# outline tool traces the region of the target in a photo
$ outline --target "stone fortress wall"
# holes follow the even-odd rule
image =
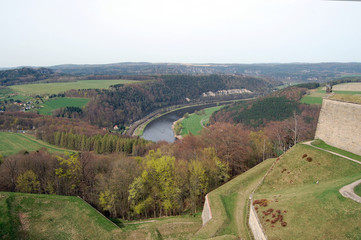
[[[361,155],[361,105],[359,104],[338,101],[324,98],[318,122],[315,138],[320,139],[324,141],[328,144],[335,147],[340,148],[345,150],[356,154]]]

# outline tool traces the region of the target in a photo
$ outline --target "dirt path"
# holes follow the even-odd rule
[[[345,197],[353,200],[359,203],[361,203],[361,197],[357,195],[354,191],[354,189],[357,185],[361,184],[361,179],[352,183],[341,188],[339,191],[341,194],[341,195]],[[307,141],[309,142],[305,142],[302,144],[308,145],[314,148],[339,156],[354,162],[361,164],[361,162],[343,155],[327,150],[314,146],[310,143],[313,141]]]

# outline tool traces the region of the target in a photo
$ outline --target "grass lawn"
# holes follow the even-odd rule
[[[52,239],[56,240],[69,239],[120,239],[122,233],[120,228],[116,226],[81,199],[76,197],[49,195],[30,194],[18,193],[10,193],[0,192],[0,239]]]
[[[147,219],[136,221],[127,221],[120,219],[113,219],[121,229],[123,232],[123,236],[127,239],[189,239],[202,227],[201,215],[199,212],[196,216],[186,215],[178,216],[155,218],[151,219]]]
[[[39,114],[44,115],[52,115],[52,111],[60,108],[67,107],[77,107],[81,108],[86,105],[89,101],[91,99],[85,98],[69,98],[63,97],[65,98],[61,98],[51,99],[45,102],[44,102],[43,106],[44,107],[39,110]]]
[[[236,177],[222,186],[209,193],[208,196],[213,217],[197,234],[195,238],[203,239],[207,239],[212,237],[216,237],[226,239],[250,239],[250,234],[247,227],[248,220],[247,216],[248,208],[248,201],[250,193],[251,193],[268,170],[275,159],[269,159],[242,174]]]
[[[269,239],[358,239],[361,235],[361,228],[359,223],[361,222],[361,204],[349,199],[343,197],[339,192],[340,188],[361,178],[361,165],[340,157],[313,148],[305,145],[299,144],[288,151],[275,166],[256,193],[253,199],[267,199],[269,205],[265,207],[258,206],[258,215]],[[278,217],[278,209],[287,225],[282,227],[280,221],[272,224],[271,221]],[[266,215],[262,212],[271,209],[276,216]],[[313,159],[310,161],[306,160],[308,156]],[[304,153],[307,157],[303,158]]]
[[[198,114],[196,113],[191,114],[186,118],[182,121],[183,128],[182,129],[181,135],[183,136],[188,134],[191,133],[194,135],[198,135],[201,130],[202,130],[204,125],[206,125],[209,120],[209,119],[212,114],[213,113],[223,107],[221,106],[215,106],[217,107],[213,107],[204,109],[204,114],[201,114],[201,111],[198,112]]]
[[[357,185],[354,189],[354,191],[357,195],[361,196],[361,184]]]
[[[64,153],[65,151],[72,152],[69,150],[63,149],[49,144],[40,140],[38,140],[33,136],[25,134],[18,133],[4,132],[0,132],[0,154],[4,156],[7,156],[18,153],[18,152],[23,150],[32,151],[38,150],[42,148],[48,148],[46,149],[50,152],[57,153]]]
[[[119,84],[124,84],[135,83],[139,81],[125,80],[80,80],[75,82],[69,82],[47,83],[31,84],[15,85],[9,87],[20,95],[35,95],[54,94],[61,93],[73,89],[105,89],[112,85]]]
[[[311,144],[314,146],[327,150],[343,155],[359,161],[361,162],[361,156],[355,154],[338,148],[331,146],[327,144],[323,141],[319,139],[314,141]]]

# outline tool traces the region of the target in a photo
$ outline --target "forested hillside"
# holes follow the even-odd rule
[[[93,97],[84,112],[80,117],[81,118],[93,124],[100,126],[113,126],[114,124],[123,125],[129,124],[158,109],[164,107],[181,104],[197,103],[227,99],[237,99],[256,96],[269,92],[277,83],[258,78],[242,76],[210,75],[199,76],[177,75],[167,75],[161,76],[161,80],[134,85],[116,85],[107,90],[84,90],[68,92],[67,96],[86,97]],[[239,94],[233,95],[210,98],[206,98],[202,97],[202,93],[210,91],[215,91],[227,89],[240,89],[243,88],[250,90],[252,93]]]

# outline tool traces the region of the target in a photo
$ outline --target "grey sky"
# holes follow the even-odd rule
[[[342,62],[361,61],[361,2],[307,0],[126,0],[0,0],[0,67],[7,67],[24,65],[43,66],[71,63],[77,64],[100,63],[110,63],[128,61],[203,63],[246,63],[269,62],[323,62],[338,61]]]

